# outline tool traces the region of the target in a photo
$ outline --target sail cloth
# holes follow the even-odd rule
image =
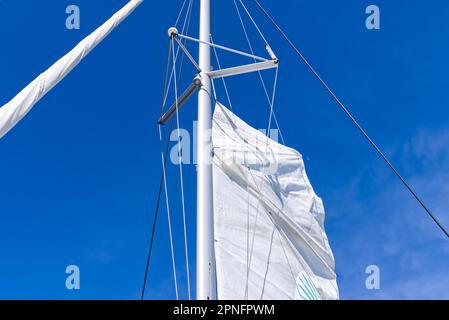
[[[0,139],[6,134],[31,110],[33,106],[66,76],[75,67],[127,17],[144,1],[142,0],[132,0],[106,22],[78,44],[75,48],[55,63],[46,71],[41,74],[15,97],[0,109]]]
[[[214,223],[218,299],[283,300],[295,299],[300,300],[338,299],[339,295],[334,268],[334,258],[324,228],[324,210],[322,201],[315,193],[307,177],[302,157],[299,153],[268,138],[261,132],[249,126],[224,106],[217,103],[214,114],[212,135],[214,150],[213,173],[214,197]]]

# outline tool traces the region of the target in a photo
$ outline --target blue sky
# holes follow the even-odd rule
[[[168,40],[165,31],[173,24],[182,1],[147,1],[42,101],[13,131],[0,141],[0,161],[2,168],[0,188],[0,298],[115,299],[138,299],[140,293],[161,168],[157,129]],[[339,2],[326,0],[306,1],[287,0],[282,2],[263,1],[314,65],[444,223],[448,227],[449,151],[448,35],[449,2],[445,1],[361,1]],[[446,239],[362,138],[318,83],[252,5],[247,3],[281,61],[276,111],[286,143],[303,154],[310,179],[316,191],[323,199],[327,213],[326,228],[335,255],[342,299],[376,299],[449,298],[449,247]],[[0,4],[0,35],[3,45],[0,55],[0,106],[9,101],[21,89],[125,4],[126,0],[24,1],[2,0]],[[228,84],[236,113],[256,128],[266,128],[269,111],[256,74],[229,79]],[[161,210],[147,293],[147,298],[174,298],[165,211]],[[216,42],[247,51],[246,43],[231,1],[216,1],[213,33]],[[175,243],[182,297],[186,297],[179,188],[177,168],[170,164],[170,191],[175,231]],[[195,267],[195,171],[193,166],[184,166],[191,270]],[[65,267],[72,263],[81,268],[81,291],[68,291],[65,287]],[[374,3],[381,8],[381,31],[370,31],[365,28],[365,7]],[[75,3],[81,8],[81,30],[68,31],[65,27],[65,7]],[[365,289],[365,268],[373,263],[381,269],[381,290],[371,291]],[[193,100],[181,111],[181,126],[191,130],[196,108]],[[223,53],[222,65],[230,66],[246,61]],[[258,54],[264,55],[262,43],[254,32],[254,45]],[[182,86],[192,79],[193,69],[185,68]],[[191,35],[197,36],[197,13],[192,16]],[[226,102],[222,89],[218,88],[220,101]],[[266,72],[266,79],[270,84],[274,74]],[[196,57],[196,46],[190,43],[189,47]]]

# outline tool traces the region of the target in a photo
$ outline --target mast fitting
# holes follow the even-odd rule
[[[170,27],[168,30],[168,34],[170,38],[172,38],[176,37],[179,33],[177,28],[175,27]]]

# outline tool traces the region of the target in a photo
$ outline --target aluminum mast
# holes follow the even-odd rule
[[[200,40],[203,41],[199,46],[199,65],[201,72],[202,85],[199,92],[198,99],[198,124],[197,147],[197,254],[196,261],[197,265],[196,278],[197,300],[216,300],[216,281],[214,239],[213,202],[213,186],[212,155],[213,150],[211,138],[212,116],[212,106],[211,99],[212,89],[211,80],[207,73],[211,70],[211,50],[210,46],[204,43],[209,42],[210,36],[210,0],[201,0],[200,7]]]

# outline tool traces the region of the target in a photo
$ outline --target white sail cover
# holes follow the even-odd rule
[[[213,128],[214,164],[213,162],[215,244],[217,271],[218,298],[228,300],[242,299],[259,300],[305,300],[338,299],[339,295],[334,268],[334,258],[324,228],[324,210],[322,201],[315,193],[307,177],[302,156],[296,151],[267,138],[263,133],[249,126],[221,104],[216,104],[213,120]]]
[[[71,51],[59,60],[45,72],[41,74],[30,84],[8,103],[0,108],[0,139],[7,133],[31,110],[33,106],[66,76],[75,67],[126,18],[144,1],[142,0],[131,0],[128,4],[115,14],[106,22],[91,34],[83,40]]]

